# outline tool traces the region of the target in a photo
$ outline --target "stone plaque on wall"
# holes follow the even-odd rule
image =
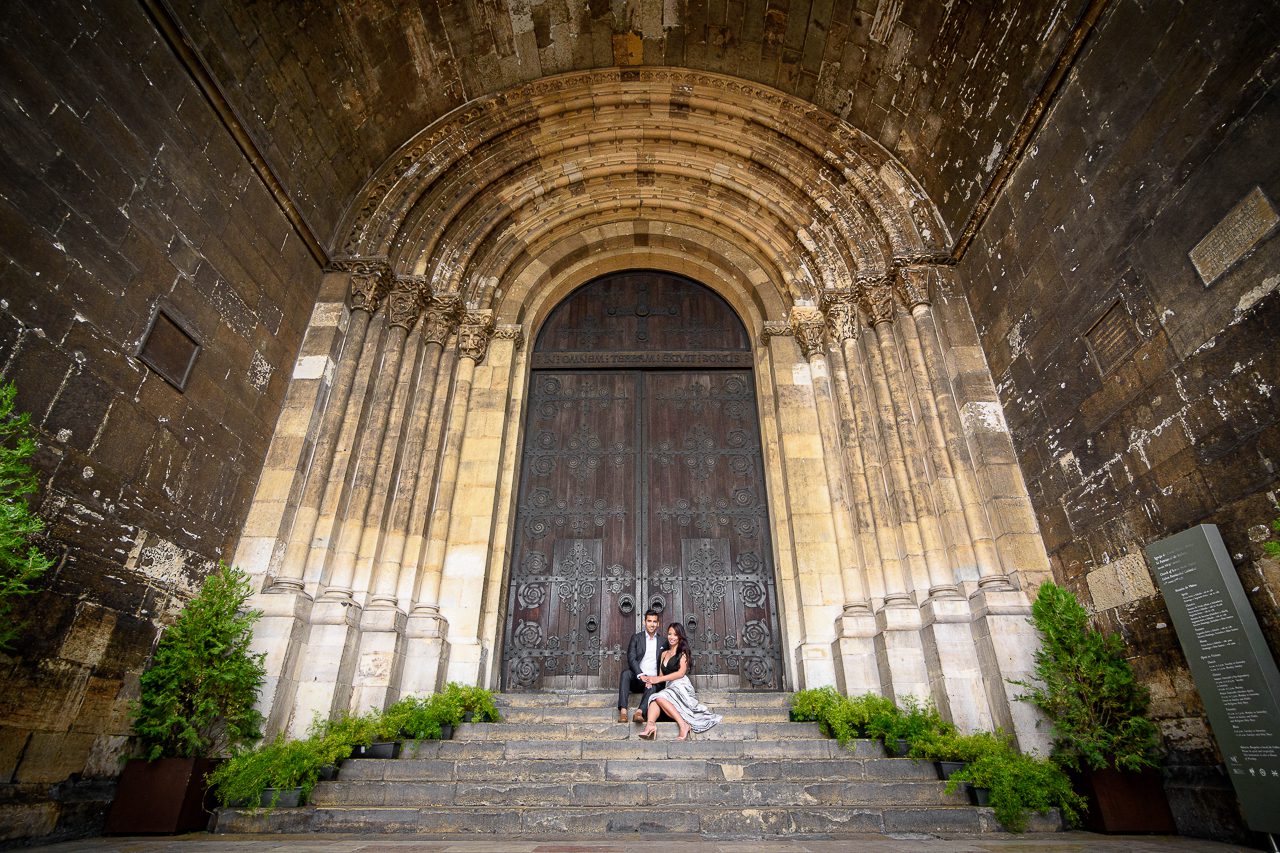
[[[1152,544],[1146,548],[1174,625],[1245,818],[1253,830],[1280,833],[1280,702],[1280,673],[1264,639],[1216,525],[1201,525]]]
[[[1206,287],[1212,284],[1235,263],[1245,257],[1280,221],[1280,216],[1260,188],[1255,187],[1190,251],[1190,258]]]

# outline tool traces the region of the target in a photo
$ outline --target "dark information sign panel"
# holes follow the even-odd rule
[[[1216,525],[1201,525],[1154,543],[1146,548],[1212,728],[1248,824],[1255,830],[1280,834],[1280,676]]]

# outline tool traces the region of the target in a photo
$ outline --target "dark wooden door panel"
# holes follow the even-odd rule
[[[781,689],[781,651],[756,405],[750,369],[713,369],[751,364],[745,331],[723,300],[702,286],[676,276],[640,271],[621,274],[584,286],[553,312],[538,338],[531,381],[524,435],[503,656],[503,683],[506,690],[614,686],[625,663],[625,648],[648,606],[661,610],[664,622],[681,621],[691,637],[700,682],[741,689]],[[583,363],[634,369],[565,369]]]

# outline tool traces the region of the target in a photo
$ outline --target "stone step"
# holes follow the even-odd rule
[[[792,806],[758,807],[713,806],[593,807],[556,805],[552,806],[454,806],[446,809],[401,807],[309,807],[276,810],[270,813],[223,809],[216,814],[213,829],[219,833],[268,833],[344,832],[536,835],[675,832],[725,836],[892,834],[960,834],[1002,831],[990,808],[966,806]],[[1057,832],[1062,824],[1055,811],[1033,816],[1028,828],[1032,832]]]
[[[503,693],[495,696],[495,703],[500,710],[504,708],[590,708],[609,709],[617,701],[616,691],[560,691],[555,692],[521,693]],[[789,708],[791,694],[774,692],[720,691],[698,691],[699,700],[715,710],[732,707]],[[630,708],[634,710],[641,694],[631,694]]]
[[[866,783],[893,782],[938,782],[933,763],[883,758],[861,759],[851,757],[805,760],[792,757],[765,759],[737,758],[701,758],[665,755],[638,759],[621,758],[573,759],[548,758],[538,759],[355,759],[342,763],[336,784],[354,783],[451,782],[589,782],[624,781],[731,782],[766,781]]]
[[[937,778],[930,782],[760,781],[744,782],[678,781],[656,774],[643,774],[648,778],[660,778],[664,781],[577,781],[573,782],[497,781],[465,781],[451,782],[407,781],[391,784],[379,781],[318,783],[311,797],[316,807],[356,807],[379,806],[410,807],[494,806],[531,807],[556,806],[596,807],[731,806],[760,807],[825,805],[840,807],[863,806],[916,806],[965,805],[968,797],[961,793],[947,795]]]
[[[576,722],[617,722],[617,709],[596,706],[583,707],[500,707],[501,721],[509,724]],[[714,711],[723,715],[726,721],[741,722],[789,722],[789,709],[785,707],[727,706],[710,706]],[[633,703],[628,714],[634,714],[637,706]]]
[[[817,739],[698,740],[682,742],[675,741],[674,725],[660,724],[659,740],[645,741],[637,738],[573,741],[561,739],[527,739],[520,736],[518,729],[505,738],[485,740],[433,740],[405,743],[400,760],[409,759],[606,759],[705,758],[712,759],[743,758],[753,759],[784,758],[795,760],[826,759],[875,759],[884,757],[883,747],[875,741],[855,741],[843,748],[834,740],[825,738]],[[361,759],[343,764],[344,768],[371,760]]]
[[[455,728],[455,740],[505,740],[519,738],[546,740],[620,740],[637,739],[641,728],[633,723],[622,724],[615,721],[593,722],[545,722],[514,725],[509,723],[463,723]],[[705,732],[695,734],[694,740],[784,740],[825,738],[816,723],[770,722],[724,722]],[[674,723],[660,724],[659,739],[675,738],[677,729]]]

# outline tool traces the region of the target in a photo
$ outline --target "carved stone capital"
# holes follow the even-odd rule
[[[860,330],[857,306],[852,292],[829,292],[824,294],[823,301],[828,330],[832,340],[838,343],[851,339],[856,340]]]
[[[790,314],[790,324],[797,342],[806,358],[811,358],[815,355],[824,355],[823,345],[824,323],[823,313],[819,308],[810,306],[794,306]]]
[[[496,327],[492,335],[492,339],[512,340],[514,342],[513,346],[517,349],[522,345],[524,338],[524,330],[522,325],[518,324],[507,324]]]
[[[461,355],[470,358],[478,364],[482,362],[487,351],[488,342],[494,328],[494,319],[492,310],[474,310],[466,312],[458,331],[458,344]]]
[[[457,294],[438,294],[431,297],[427,302],[424,313],[423,334],[424,339],[443,346],[457,326],[461,315],[461,300]]]
[[[918,306],[931,304],[931,282],[934,276],[933,272],[929,267],[912,266],[900,268],[895,278],[894,287],[898,297],[904,307],[910,311]]]
[[[423,303],[424,290],[427,286],[425,276],[405,276],[395,278],[387,298],[387,314],[390,325],[410,330],[416,322]]]
[[[351,277],[349,302],[351,308],[365,311],[371,314],[376,311],[388,289],[390,269],[385,260],[368,258],[346,258],[336,260],[330,264],[330,269],[349,273]]]
[[[869,324],[873,327],[886,322],[892,322],[896,313],[893,290],[893,276],[859,280],[856,291],[858,303],[867,317]]]

